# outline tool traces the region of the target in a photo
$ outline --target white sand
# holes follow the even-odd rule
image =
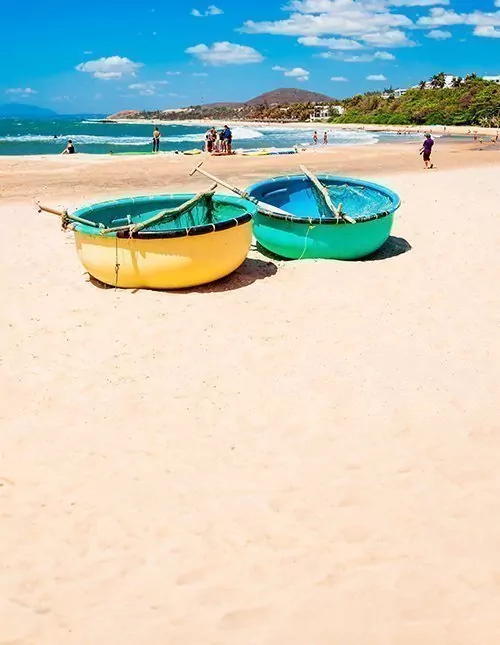
[[[235,275],[218,285],[181,294],[102,290],[87,281],[69,237],[60,233],[55,218],[35,214],[26,199],[6,200],[0,207],[2,247],[2,377],[0,506],[0,644],[13,645],[492,645],[500,640],[500,498],[498,413],[500,356],[498,282],[500,272],[499,165],[431,174],[421,171],[381,178],[402,195],[404,203],[394,233],[414,247],[405,254],[369,262],[274,262],[255,253]],[[72,190],[61,172],[45,190]],[[104,166],[94,166],[96,182]]]

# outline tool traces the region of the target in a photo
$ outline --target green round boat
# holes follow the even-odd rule
[[[285,211],[291,215],[257,213],[254,217],[254,234],[258,242],[266,249],[282,257],[292,259],[315,258],[353,260],[367,256],[378,250],[389,238],[393,224],[395,212],[401,204],[399,196],[383,186],[366,181],[324,174],[317,177],[328,191],[334,205],[341,206],[341,212],[353,219],[356,223],[349,223],[343,219],[334,217],[326,208],[309,178],[303,175],[273,178],[253,185],[247,191],[252,197]]]

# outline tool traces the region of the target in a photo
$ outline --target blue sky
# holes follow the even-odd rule
[[[253,0],[247,3],[234,0],[155,0],[99,0],[87,0],[83,4],[59,0],[26,0],[20,7],[10,3],[2,7],[0,54],[3,63],[0,74],[0,102],[24,102],[49,107],[61,113],[97,112],[106,113],[122,109],[177,107],[204,102],[244,100],[278,87],[300,87],[338,97],[387,86],[406,87],[441,71],[462,76],[469,72],[492,75],[500,74],[500,0]]]

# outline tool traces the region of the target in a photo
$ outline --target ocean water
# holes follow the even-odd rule
[[[41,119],[0,118],[0,155],[27,155],[58,154],[65,148],[67,139],[72,139],[77,152],[96,154],[149,152],[151,148],[153,126],[146,124],[126,124],[102,123],[96,118],[71,116]],[[233,149],[278,148],[312,145],[313,130],[317,129],[321,146],[325,128],[329,134],[329,145],[344,145],[348,144],[371,145],[381,141],[396,140],[395,133],[374,133],[359,131],[346,131],[338,130],[326,124],[319,124],[308,129],[300,130],[277,125],[259,126],[251,124],[244,127],[237,126],[233,128]],[[186,125],[180,124],[160,125],[162,136],[160,149],[164,152],[184,151],[203,147],[207,125]]]

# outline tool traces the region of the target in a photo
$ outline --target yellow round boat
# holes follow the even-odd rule
[[[246,259],[252,240],[252,218],[257,209],[250,203],[235,197],[207,193],[198,195],[175,195],[130,198],[96,204],[80,209],[67,218],[73,225],[77,252],[83,265],[90,275],[109,285],[125,288],[176,289],[197,286],[222,278],[237,269]]]

